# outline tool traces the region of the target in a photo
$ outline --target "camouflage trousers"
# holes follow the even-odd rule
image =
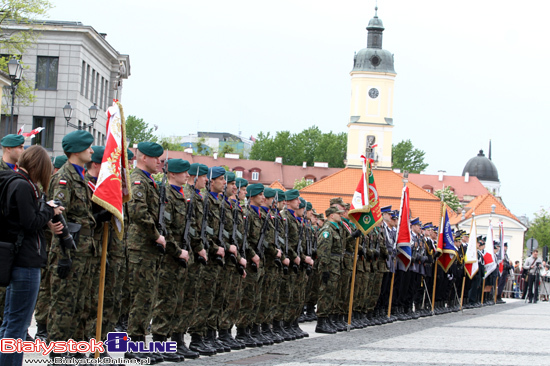
[[[342,269],[339,281],[339,295],[336,308],[335,306],[335,314],[347,314],[349,310],[350,289],[351,285],[352,270],[345,265]]]
[[[306,304],[313,306],[318,302],[319,294],[319,276],[320,276],[317,270],[313,270],[311,275],[309,276],[308,281],[306,288]]]
[[[290,305],[289,317],[287,318],[285,314],[285,321],[292,322],[298,318],[303,312],[303,307],[305,303],[305,295],[308,278],[305,270],[299,269],[297,274],[295,278],[295,285],[293,289],[294,290],[292,295],[293,301]]]
[[[190,254],[190,260],[188,264],[188,268],[186,273],[187,277],[184,283],[184,291],[183,289],[184,296],[181,309],[178,309],[179,314],[178,323],[173,325],[173,332],[180,333],[186,333],[191,323],[191,320],[195,318],[195,312],[198,303],[197,288],[197,284],[201,277],[201,270],[205,266],[195,261],[191,252]]]
[[[237,322],[240,306],[240,302],[242,294],[242,276],[238,273],[236,268],[234,265],[226,264],[227,271],[225,281],[222,281],[222,285],[224,290],[224,297],[221,317],[218,325],[218,329],[229,330]]]
[[[256,315],[261,302],[262,293],[260,291],[262,287],[263,277],[263,273],[264,269],[261,263],[256,274],[251,270],[247,272],[247,276],[242,282],[243,293],[241,299],[241,304],[238,317],[236,324],[238,328],[246,328],[252,326],[256,319]]]
[[[34,317],[37,324],[47,324],[47,321],[50,303],[50,274],[47,266],[41,269],[41,280],[40,285],[39,292],[35,309]],[[3,307],[4,302],[2,298],[1,302]]]
[[[292,302],[292,297],[293,287],[295,275],[290,266],[288,274],[281,274],[279,293],[279,301],[276,307],[274,317],[274,321],[281,321],[285,320],[286,311],[289,306]]]
[[[227,292],[227,288],[232,287],[232,283],[231,282],[233,278],[232,273],[236,273],[236,269],[233,265],[226,263],[220,270],[217,280],[216,291],[213,299],[211,308],[206,321],[206,325],[208,330],[216,330],[219,328],[219,324],[221,320],[225,298]]]
[[[270,265],[264,269],[264,273],[262,287],[260,292],[262,294],[258,311],[255,322],[257,324],[272,323],[277,305],[279,300],[279,293],[281,280],[281,276],[280,274],[282,270],[275,265]]]
[[[356,271],[356,278],[355,276],[354,290],[353,311],[363,312],[363,306],[366,302],[365,300],[367,296],[367,292],[369,287],[369,279],[368,272],[364,271]]]
[[[335,273],[331,270],[329,277],[328,283],[325,284],[322,280],[322,272],[317,276],[315,277],[317,281],[316,286],[318,289],[318,294],[317,309],[316,313],[318,317],[322,318],[327,317],[332,314],[334,314],[334,309],[337,302],[337,298],[339,294],[339,289],[340,275]]]
[[[207,328],[207,319],[210,313],[217,292],[219,280],[219,275],[221,271],[221,267],[213,260],[209,259],[206,265],[200,270],[200,276],[197,281],[197,285],[196,289],[197,293],[197,303],[189,328],[189,333],[205,335]]]
[[[152,313],[152,320],[151,333],[157,335],[170,336],[174,330],[173,325],[179,323],[177,318],[180,317],[183,301],[185,295],[184,290],[187,270],[180,266],[174,258],[166,256],[160,265],[160,270],[158,290],[154,307]]]
[[[130,295],[130,305],[128,325],[128,334],[131,336],[145,336],[152,317],[152,312],[156,299],[158,288],[160,264],[163,258],[159,255],[150,255],[152,254],[136,251],[128,251],[128,258],[129,283]]]
[[[367,311],[373,311],[377,303],[381,290],[382,281],[384,273],[380,272],[374,272],[372,277],[372,281],[370,287],[367,298]]]
[[[58,256],[53,250],[50,254],[49,272],[50,274],[50,304],[47,322],[47,328],[49,340],[54,341],[65,341],[69,339],[80,341],[84,341],[84,328],[86,320],[85,315],[85,304],[90,302],[89,296],[92,280],[91,266],[94,257],[90,255],[86,255],[71,253],[72,263],[69,275],[64,279],[59,278],[57,271]]]

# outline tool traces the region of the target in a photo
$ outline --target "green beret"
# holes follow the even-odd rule
[[[290,201],[299,197],[300,195],[298,190],[294,189],[286,191],[285,196],[286,201]]]
[[[24,136],[15,134],[9,134],[2,138],[0,142],[1,146],[6,147],[17,147],[23,145],[25,140]]]
[[[279,189],[275,189],[276,193],[276,196],[279,202],[285,200],[285,192],[283,190]]]
[[[154,142],[140,142],[137,147],[139,151],[146,155],[150,157],[159,157],[163,154],[164,150],[161,145],[158,144]]]
[[[246,179],[242,178],[238,177],[240,178],[236,178],[236,184],[237,188],[247,187],[248,185],[248,181]]]
[[[66,155],[61,155],[55,157],[53,162],[54,168],[59,169],[66,163],[68,159]]]
[[[256,184],[252,184],[247,186],[247,196],[250,197],[256,196],[264,191],[264,187],[263,184],[258,183]]]
[[[208,174],[208,178],[211,179],[215,179],[225,174],[226,172],[224,168],[219,166],[217,166],[209,169]]]
[[[267,187],[264,190],[264,194],[265,198],[270,198],[275,197],[276,193],[276,191],[274,189]]]
[[[344,212],[345,211],[339,210],[335,207],[329,207],[325,212],[326,217],[328,218],[331,214],[335,213],[339,213],[340,214]]]
[[[82,130],[78,130],[70,133],[65,136],[62,140],[62,147],[65,152],[72,153],[78,153],[83,151],[89,148],[93,144],[94,140],[93,136],[89,132]]]
[[[236,181],[236,177],[235,173],[231,172],[226,172],[225,175],[226,182],[229,183]]]
[[[167,164],[168,166],[168,172],[177,173],[182,173],[188,171],[190,168],[190,164],[188,161],[181,159],[169,159]]]
[[[191,176],[199,176],[206,175],[208,172],[208,168],[206,165],[198,163],[193,163],[195,164],[191,164],[189,169],[188,172]]]
[[[128,160],[132,160],[133,159],[135,155],[134,154],[131,150],[127,148],[127,158]]]
[[[300,202],[299,209],[305,208],[306,207],[306,203],[307,203],[301,196],[300,198]]]
[[[307,202],[306,205],[306,211],[308,211],[312,210],[312,206],[311,202]]]
[[[92,155],[92,162],[100,164],[102,163],[105,147],[101,146],[92,146],[92,148],[94,152]]]

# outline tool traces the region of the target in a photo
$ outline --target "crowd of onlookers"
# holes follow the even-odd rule
[[[502,297],[511,298],[525,299],[528,286],[527,274],[526,271],[522,271],[523,267],[522,263],[519,261],[515,261],[513,271],[513,276],[509,274],[507,281]],[[538,288],[539,300],[544,302],[549,301],[550,289],[550,265],[546,261],[542,261],[540,272]]]

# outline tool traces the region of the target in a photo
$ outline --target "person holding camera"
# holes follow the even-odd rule
[[[0,338],[8,338],[25,340],[37,299],[40,281],[40,269],[45,267],[47,259],[44,230],[55,215],[60,215],[64,208],[56,205],[52,202],[45,203],[41,189],[47,191],[52,171],[52,167],[50,159],[45,149],[35,144],[21,154],[18,160],[18,171],[1,176],[6,179],[13,179],[3,187],[1,207],[0,234],[0,241],[16,244],[17,251],[12,265],[10,282],[6,290],[6,296],[3,321],[0,331]],[[21,365],[23,361],[23,353],[1,353],[0,358],[0,365]],[[53,232],[59,232],[59,225],[52,226]]]
[[[542,264],[542,260],[538,256],[538,249],[534,249],[530,257],[526,259],[523,267],[528,273],[528,280],[527,291],[529,303],[537,303],[538,299],[538,285],[540,273],[540,268]],[[533,286],[534,288],[534,295],[533,292]]]

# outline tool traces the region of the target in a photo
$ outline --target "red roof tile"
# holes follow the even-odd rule
[[[454,190],[454,192],[458,197],[460,201],[469,201],[473,198],[488,193],[487,189],[480,182],[477,177],[471,176],[469,178],[469,182],[465,182],[465,178],[462,176],[452,176],[444,175],[442,181],[439,181],[439,175],[413,174],[412,173],[408,176],[410,181],[424,189],[431,187],[432,191],[439,190],[449,186]]]
[[[467,211],[463,219],[461,213],[453,215],[449,220],[452,225],[454,225],[466,219],[471,218],[473,213],[477,216],[484,214],[490,214],[492,210],[491,206],[494,204],[496,206],[495,210],[495,214],[501,215],[509,217],[514,220],[519,221],[516,216],[512,214],[500,200],[491,194],[489,193],[477,197],[469,203],[466,207]]]

